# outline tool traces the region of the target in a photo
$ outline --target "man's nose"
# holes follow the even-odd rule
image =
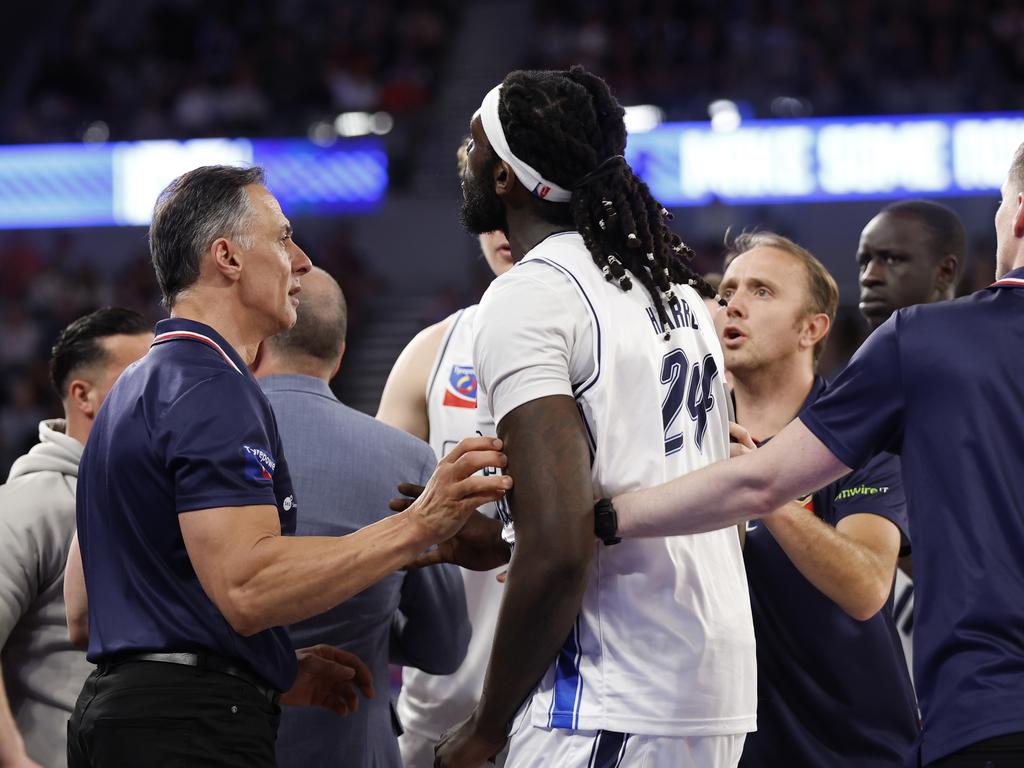
[[[745,303],[740,298],[738,292],[729,298],[725,309],[727,316],[731,318],[736,317],[745,317],[746,313]]]
[[[293,272],[302,275],[307,274],[313,267],[311,260],[305,252],[297,245],[295,245],[296,252],[293,256]]]
[[[859,281],[862,286],[869,287],[879,285],[884,283],[884,267],[879,259],[871,258],[860,272]]]

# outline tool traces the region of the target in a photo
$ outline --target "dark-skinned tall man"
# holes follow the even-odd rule
[[[626,138],[622,109],[601,79],[576,66],[567,72],[514,72],[487,95],[472,122],[462,221],[471,232],[506,231],[516,266],[493,282],[481,302],[474,329],[474,361],[481,391],[479,406],[492,414],[517,485],[505,534],[515,542],[482,697],[474,713],[442,739],[435,764],[447,768],[479,766],[504,746],[519,705],[526,702],[511,735],[507,766],[735,766],[756,714],[753,628],[736,530],[623,544],[594,540],[593,500],[683,474],[729,456],[722,351],[702,298],[717,294],[679,258],[690,251],[665,227],[668,215],[622,157]]]
[[[859,307],[872,332],[883,323],[898,309],[952,299],[966,260],[966,237],[963,225],[956,213],[942,204],[925,200],[904,200],[889,205],[872,218],[862,231],[856,256],[858,267],[860,291]],[[908,665],[912,668],[912,648],[914,589],[912,578],[912,556],[901,558],[894,585],[894,614]]]

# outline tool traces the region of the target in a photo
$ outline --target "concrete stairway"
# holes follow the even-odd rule
[[[383,295],[375,299],[372,313],[357,336],[351,338],[338,375],[331,384],[334,391],[345,404],[370,415],[375,415],[386,380],[395,361],[408,342],[422,329],[436,320],[438,301],[434,296],[400,297]]]
[[[414,184],[415,194],[434,195],[439,190],[450,190],[456,187],[455,152],[462,139],[468,132],[469,122],[486,92],[499,83],[509,71],[523,66],[528,50],[531,14],[529,0],[476,0],[465,4],[463,19],[456,39],[452,41],[452,49],[434,112],[434,131],[425,139]]]

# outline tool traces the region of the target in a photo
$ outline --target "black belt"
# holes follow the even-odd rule
[[[144,661],[176,664],[210,670],[235,677],[248,682],[265,698],[274,705],[279,704],[280,693],[256,675],[238,663],[229,659],[203,653],[173,652],[171,653],[133,653],[122,655],[107,663],[114,664],[136,661]]]

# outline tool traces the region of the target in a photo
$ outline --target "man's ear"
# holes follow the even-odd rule
[[[209,248],[213,258],[213,265],[217,272],[233,282],[239,278],[243,264],[243,254],[232,240],[223,237],[216,239]]]
[[[90,419],[94,418],[99,409],[100,403],[96,401],[94,386],[88,381],[81,379],[73,379],[68,385],[67,403],[69,410],[73,409],[81,413]]]
[[[804,329],[801,335],[801,345],[805,348],[812,348],[823,338],[828,334],[830,328],[831,322],[827,314],[823,313],[816,313],[806,317],[804,323]]]
[[[948,254],[939,260],[937,265],[936,280],[936,291],[941,295],[945,294],[955,283],[958,264],[958,260],[956,256],[952,254]]]
[[[499,160],[495,166],[494,171],[495,190],[498,195],[506,195],[510,193],[515,186],[516,178],[510,165],[503,160]]]
[[[1015,237],[1019,238],[1024,237],[1024,193],[1019,192],[1017,195],[1017,202],[1018,206],[1014,214],[1013,227]]]

